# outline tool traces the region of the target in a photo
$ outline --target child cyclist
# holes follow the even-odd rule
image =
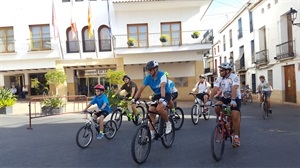
[[[110,112],[111,111],[109,102],[107,97],[104,93],[105,88],[104,87],[103,85],[99,84],[94,87],[96,95],[86,107],[84,110],[84,112],[86,112],[88,108],[92,105],[97,104],[99,111],[94,113],[93,114],[93,119],[96,120],[99,125],[99,129],[100,131],[97,137],[97,139],[102,139],[103,137],[103,129],[104,131],[103,121],[104,119]]]

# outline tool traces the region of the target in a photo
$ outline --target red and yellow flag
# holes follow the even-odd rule
[[[72,0],[71,13],[71,26],[72,38],[75,39],[76,39],[77,32],[76,23],[73,18],[73,2]]]
[[[88,36],[89,38],[93,37],[93,29],[92,20],[91,22],[92,18],[91,13],[91,7],[89,2],[88,9]]]

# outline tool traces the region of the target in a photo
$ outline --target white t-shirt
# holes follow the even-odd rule
[[[214,84],[214,86],[219,87],[222,89],[222,96],[225,98],[231,98],[232,88],[232,86],[238,85],[239,87],[239,77],[235,74],[231,73],[229,76],[229,77],[223,79],[223,77],[218,77]],[[241,93],[239,89],[237,89],[236,98],[242,99],[241,98]]]
[[[197,82],[199,83],[196,83],[195,88],[199,89],[198,90],[198,93],[205,93],[203,92],[207,93],[208,89],[207,91],[207,88],[210,87],[212,86],[206,81],[202,82],[204,83]]]
[[[262,91],[270,91],[271,90],[269,86],[268,85],[268,81],[266,78],[263,83],[260,81],[259,85]]]

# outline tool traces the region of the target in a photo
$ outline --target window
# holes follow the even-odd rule
[[[14,52],[15,50],[14,40],[14,36],[13,27],[0,27],[0,53],[3,53]]]
[[[217,47],[217,52],[219,53],[220,52],[219,45]]]
[[[242,24],[242,20],[241,17],[238,21],[238,39],[242,38],[243,36]]]
[[[223,51],[226,51],[226,42],[225,35],[223,35]]]
[[[79,1],[84,1],[82,0],[74,0],[78,2]]]
[[[250,28],[250,32],[253,32],[253,20],[252,13],[253,12],[249,11],[249,20],[250,24],[249,22]]]
[[[278,0],[275,0],[275,4],[279,3],[278,2]]]
[[[229,61],[230,59],[230,64],[233,65],[234,56],[232,51],[231,53],[230,51],[230,56]]]
[[[222,57],[220,56],[219,63],[221,66],[222,62]]]
[[[225,55],[224,60],[224,62],[227,62],[227,57]]]
[[[82,30],[82,34],[83,48],[83,52],[95,52],[95,38],[93,33],[93,35],[90,39],[88,36],[88,26],[85,26]]]
[[[261,11],[262,15],[264,12],[264,8],[262,8]]]
[[[101,26],[100,26],[99,30],[98,28],[99,42],[99,50],[102,51],[111,51],[111,39],[109,27],[105,25]]]
[[[50,29],[49,25],[30,25],[29,28],[30,28],[31,36],[31,51],[44,50],[49,50],[51,49],[50,36]]]
[[[131,25],[127,25],[128,37],[129,38],[134,38],[136,42],[133,44],[137,47],[148,47],[148,25],[146,24],[133,24]]]
[[[179,22],[174,22],[170,23],[161,23],[161,34],[165,34],[169,36],[169,39],[166,43],[165,41],[165,45],[181,45],[181,23]]]
[[[251,63],[254,63],[255,61],[255,55],[254,44],[254,40],[252,40],[251,43]]]
[[[216,48],[214,48],[214,55],[216,55]]]
[[[271,7],[270,2],[267,6],[268,9],[272,8]]]
[[[232,28],[229,32],[229,35],[230,47],[231,48],[233,44],[232,39]]]
[[[70,0],[62,0],[62,2],[70,2]]]
[[[267,73],[268,77],[267,80],[268,78],[268,82],[273,88],[273,71],[272,70],[268,70]]]
[[[73,34],[71,30],[71,27],[69,27],[66,32],[67,36],[66,46],[67,48],[67,53],[78,53],[79,51],[79,42],[77,37],[76,36],[74,37],[73,38]]]

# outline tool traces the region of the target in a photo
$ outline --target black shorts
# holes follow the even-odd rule
[[[104,117],[105,118],[109,113],[107,111],[103,110],[101,111],[96,112],[93,114],[97,116],[97,118],[101,116],[102,114]]]
[[[199,98],[203,103],[204,101],[204,97],[203,99],[204,95],[210,96],[209,95],[208,93],[199,93],[195,95],[197,96],[195,97]]]
[[[158,103],[157,103],[160,98],[161,98],[161,97],[160,93],[159,95],[155,95],[152,97],[152,101],[156,101],[157,99],[157,102],[155,104],[151,104],[151,106],[153,106],[157,107]],[[169,101],[170,103],[171,98],[171,94],[170,93],[166,93],[165,95],[165,99],[168,105]]]
[[[171,94],[172,101],[173,100],[175,100],[178,96],[178,92],[175,92]]]
[[[235,100],[237,104],[237,105],[238,106],[234,107],[231,106],[231,110],[236,110],[240,112],[241,104],[241,99],[237,99]],[[221,97],[219,101],[221,101],[225,104],[230,104],[231,100],[231,98],[225,99],[227,98]]]

